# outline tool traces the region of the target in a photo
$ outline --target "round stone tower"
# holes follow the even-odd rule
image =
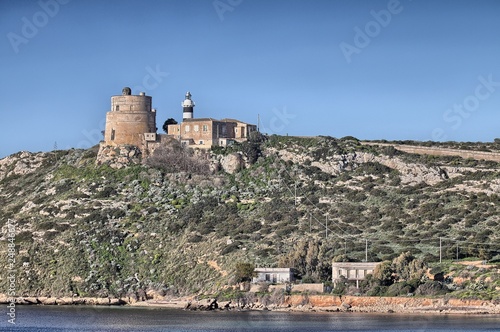
[[[152,107],[152,96],[146,96],[143,91],[138,95],[131,95],[131,88],[125,87],[122,91],[122,95],[111,97],[111,110],[106,114],[105,145],[112,145],[129,144],[141,147],[145,134],[150,133],[156,133],[156,112]]]
[[[183,108],[183,119],[192,119],[193,117],[193,111],[195,104],[191,99],[191,93],[188,91],[185,96],[185,99],[182,104]]]

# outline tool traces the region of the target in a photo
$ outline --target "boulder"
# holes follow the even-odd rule
[[[234,174],[240,170],[244,167],[244,161],[240,153],[233,153],[228,155],[221,158],[220,162],[222,169],[226,172],[230,174]]]

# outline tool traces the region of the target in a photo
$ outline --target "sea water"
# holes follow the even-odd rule
[[[177,331],[203,332],[228,331],[289,331],[293,332],[346,331],[450,331],[456,332],[465,331],[475,332],[484,331],[500,331],[500,315],[437,315],[433,314],[423,315],[345,313],[310,313],[254,311],[231,311],[197,312],[160,308],[104,307],[78,306],[17,306],[15,325],[8,323],[9,316],[5,315],[0,323],[0,331],[81,332],[91,332],[100,331],[115,332],[134,331],[138,332]]]

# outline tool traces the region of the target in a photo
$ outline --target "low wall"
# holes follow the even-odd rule
[[[324,291],[324,284],[322,283],[305,283],[301,284],[292,284],[291,292],[308,292],[323,293]]]
[[[500,153],[480,151],[474,151],[454,149],[447,148],[431,147],[426,147],[407,145],[385,143],[365,142],[361,142],[362,145],[371,145],[388,146],[392,146],[396,149],[405,152],[415,154],[420,154],[440,156],[457,156],[461,157],[465,159],[486,160],[500,162]]]
[[[309,305],[313,307],[346,307],[366,311],[366,308],[373,308],[374,311],[381,310],[391,310],[398,311],[405,308],[434,309],[442,307],[452,307],[456,308],[475,307],[486,307],[497,306],[490,301],[478,300],[472,300],[450,299],[441,298],[437,299],[427,298],[401,297],[381,297],[349,296],[317,295],[291,295],[285,297],[285,304],[293,306],[305,305]]]

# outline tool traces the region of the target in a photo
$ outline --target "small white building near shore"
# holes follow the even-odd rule
[[[295,270],[292,268],[255,268],[254,272],[257,275],[253,278],[252,283],[257,283],[264,282],[276,284],[280,284],[287,283],[295,281]]]
[[[334,285],[340,281],[343,277],[349,281],[356,281],[357,288],[359,288],[359,281],[364,280],[368,274],[372,274],[376,266],[380,264],[380,262],[332,262],[332,280]]]

